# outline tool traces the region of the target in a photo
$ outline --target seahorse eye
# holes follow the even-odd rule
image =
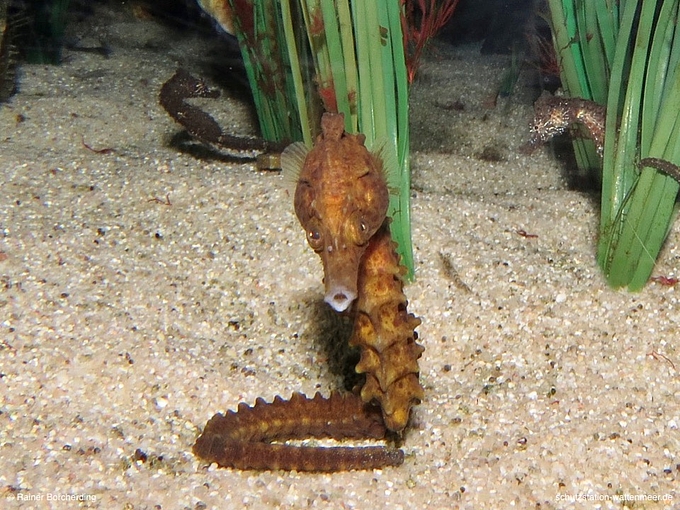
[[[313,250],[318,251],[323,248],[323,242],[322,235],[319,229],[315,227],[308,229],[307,236],[307,240],[310,246]]]
[[[350,220],[349,231],[350,237],[353,243],[360,246],[366,244],[374,232],[370,228],[367,219],[360,213],[355,213]]]

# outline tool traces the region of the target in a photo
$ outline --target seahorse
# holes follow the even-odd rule
[[[257,158],[259,169],[275,169],[278,165],[269,163],[270,159],[279,160],[274,155],[281,152],[288,144],[269,141],[255,137],[237,136],[224,132],[218,123],[213,117],[196,106],[187,102],[186,99],[195,98],[216,98],[220,96],[219,90],[210,88],[203,80],[196,78],[180,67],[172,77],[162,85],[159,95],[159,102],[172,118],[183,126],[192,137],[211,147],[216,147],[237,158]]]
[[[386,174],[380,157],[366,150],[364,134],[354,135],[344,132],[344,115],[325,113],[321,120],[322,132],[315,146],[301,162],[301,154],[305,152],[297,145],[283,152],[282,161],[285,173],[299,169],[294,202],[296,214],[306,232],[309,244],[321,257],[324,269],[325,301],[338,312],[344,312],[356,298],[356,320],[350,344],[360,348],[361,358],[356,368],[357,372],[366,374],[366,382],[360,392],[364,402],[376,401],[380,404],[387,428],[398,433],[406,427],[412,405],[422,399],[423,391],[418,381],[418,360],[424,350],[416,341],[415,329],[421,321],[406,311],[407,302],[403,292],[403,276],[406,270],[401,266],[389,233],[389,221],[386,217],[389,198]]]
[[[557,97],[545,94],[534,103],[535,115],[530,126],[531,139],[520,148],[523,153],[531,154],[539,144],[547,142],[555,136],[564,133],[569,126],[577,122],[581,123],[586,129],[595,146],[599,156],[603,157],[604,147],[606,116],[606,107],[592,101],[579,98],[565,97]],[[652,167],[680,182],[680,167],[672,162],[659,158],[647,157],[639,160],[637,165],[639,169],[646,167]]]
[[[367,375],[359,396],[352,394],[343,396],[342,405],[330,403],[340,398],[336,393],[326,400],[317,395],[313,400],[297,394],[289,401],[278,399],[269,404],[261,400],[252,408],[242,403],[237,412],[214,416],[193,448],[199,457],[221,465],[246,469],[292,469],[314,471],[365,469],[386,465],[397,465],[403,461],[403,454],[382,448],[317,448],[295,447],[271,443],[303,436],[344,438],[349,437],[383,438],[387,430],[399,434],[407,427],[412,407],[423,399],[423,389],[419,382],[418,360],[425,349],[416,342],[419,319],[407,312],[407,301],[403,291],[403,277],[406,271],[401,264],[390,234],[387,212],[389,196],[386,176],[380,156],[367,151],[363,134],[354,135],[344,132],[344,115],[325,113],[321,122],[322,131],[311,151],[298,142],[285,150],[281,158],[283,169],[296,184],[294,203],[296,214],[305,230],[308,243],[321,257],[324,270],[325,300],[336,312],[345,312],[353,306],[356,318],[350,344],[360,349],[360,359],[355,371]],[[353,425],[336,434],[336,424],[346,422]]]
[[[579,98],[563,97],[558,97],[545,94],[534,103],[535,116],[530,126],[530,140],[520,148],[523,153],[532,153],[539,145],[548,141],[554,137],[563,133],[574,123],[579,122],[584,126],[595,145],[598,155],[602,157],[604,150],[604,142],[606,111],[605,107],[592,101]]]

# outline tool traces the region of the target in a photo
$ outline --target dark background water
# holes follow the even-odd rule
[[[224,32],[201,9],[196,0],[133,0],[129,1],[111,0],[0,0],[0,21],[3,16],[8,20],[7,26],[0,38],[0,101],[7,99],[15,89],[15,68],[23,62],[59,65],[64,58],[64,51],[85,51],[101,53],[105,57],[114,49],[105,41],[85,41],[69,32],[67,24],[77,22],[82,26],[90,21],[97,22],[98,9],[105,7],[111,11],[130,12],[136,17],[152,19],[171,25],[177,30],[198,32],[221,40],[224,45],[223,55],[233,70],[238,74],[240,54],[235,38]],[[533,58],[531,41],[534,34],[541,33],[549,37],[549,29],[538,12],[545,9],[545,0],[460,0],[451,19],[438,36],[440,40],[454,45],[461,44],[480,43],[481,54],[519,54]],[[245,76],[241,81],[245,86]]]

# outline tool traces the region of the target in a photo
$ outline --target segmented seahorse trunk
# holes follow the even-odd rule
[[[360,439],[381,439],[386,435],[386,429],[379,410],[374,406],[366,405],[357,395],[333,393],[328,399],[318,393],[311,399],[299,393],[295,393],[288,402],[277,396],[270,404],[259,398],[253,407],[240,403],[237,411],[228,411],[225,415],[217,414],[210,419],[194,446],[193,451],[199,457],[209,462],[216,462],[219,466],[248,470],[273,470],[277,469],[324,472],[379,468],[403,464],[403,454],[401,450],[375,446],[363,447],[310,447],[289,445],[271,442],[305,438]]]
[[[419,382],[418,360],[425,348],[416,343],[417,334],[414,330],[422,321],[407,311],[407,301],[403,291],[403,277],[407,269],[402,266],[390,233],[388,219],[371,239],[361,262],[358,283],[357,315],[350,345],[360,347],[361,358],[356,367],[357,373],[366,373],[366,381],[361,391],[361,397],[366,402],[377,401],[380,405],[387,428],[393,431],[401,431],[406,427],[412,406],[423,399],[423,389]]]

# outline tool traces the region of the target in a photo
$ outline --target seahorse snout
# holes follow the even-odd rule
[[[327,290],[324,300],[327,303],[337,312],[342,312],[348,309],[351,304],[357,296],[357,292],[342,286],[335,286]]]

